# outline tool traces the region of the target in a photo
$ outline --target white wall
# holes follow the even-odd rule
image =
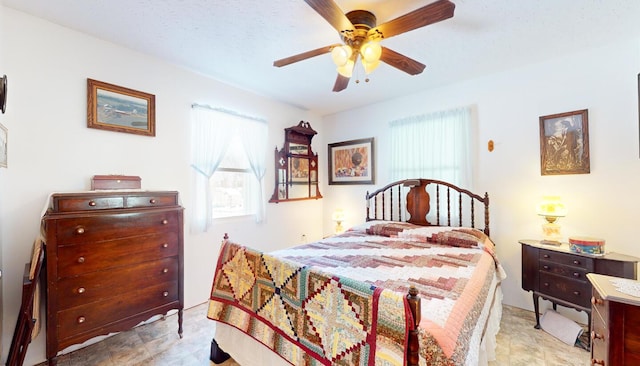
[[[3,292],[4,272],[3,276],[0,280],[0,355],[2,355],[4,349],[2,341],[5,337],[2,332],[4,322],[3,319]],[[0,210],[4,205],[5,195],[5,191],[3,188],[5,184],[6,169],[0,167]],[[3,254],[2,256],[4,239],[4,226],[2,220],[0,220],[0,271],[4,271],[3,262]],[[5,75],[4,71],[3,54],[4,53],[0,52],[0,75]],[[4,14],[4,7],[2,6],[0,0],[0,29],[2,29]],[[0,123],[5,124],[4,114],[0,113]],[[2,38],[0,35],[0,50],[2,50]]]
[[[56,25],[11,9],[2,7],[4,18],[2,26],[2,72],[7,74],[10,81],[7,113],[0,120],[9,130],[9,169],[0,169],[0,246],[3,252],[4,312],[3,342],[5,351],[9,347],[19,307],[23,265],[29,261],[32,243],[38,232],[41,213],[49,193],[89,189],[90,177],[97,174],[120,174],[141,176],[143,189],[178,190],[185,208],[185,223],[191,218],[190,206],[189,129],[190,107],[193,102],[223,107],[267,119],[269,123],[269,153],[284,143],[284,128],[295,125],[301,120],[309,121],[319,134],[313,141],[314,150],[323,145],[320,118],[315,115],[215,81],[144,55]],[[297,243],[303,233],[310,240],[321,238],[322,228],[312,223],[322,221],[322,200],[267,205],[268,222],[258,225],[251,219],[235,219],[219,222],[209,234],[193,235],[185,227],[185,305],[189,308],[208,299],[215,262],[223,234],[227,232],[236,241],[253,245],[260,249],[285,247]],[[87,98],[87,77],[154,94],[156,98],[156,138],[86,128]],[[44,360],[44,331],[30,346],[25,364],[34,364]],[[273,191],[273,169],[268,169],[266,177],[266,197],[270,198]]]
[[[478,193],[488,192],[490,196],[492,238],[497,244],[500,258],[509,276],[503,286],[506,304],[532,309],[531,295],[521,290],[521,263],[519,239],[541,237],[542,219],[535,214],[535,207],[543,194],[560,194],[568,205],[568,216],[560,220],[564,236],[573,235],[587,235],[606,238],[606,250],[640,256],[640,248],[635,241],[640,193],[636,190],[640,183],[638,92],[637,74],[640,70],[640,41],[632,39],[576,54],[476,79],[355,110],[324,117],[325,139],[327,143],[356,138],[376,137],[377,174],[375,186],[325,186],[325,232],[331,231],[330,211],[339,206],[347,211],[353,225],[364,220],[363,198],[366,191],[387,184],[389,141],[387,137],[389,121],[402,117],[470,105],[474,106],[477,114],[477,165],[473,190]],[[582,175],[540,176],[539,116],[588,108],[591,173]],[[495,151],[487,152],[487,140],[495,140]],[[566,313],[572,317],[579,313],[571,310]]]

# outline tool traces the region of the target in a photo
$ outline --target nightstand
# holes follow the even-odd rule
[[[636,264],[640,259],[635,257],[614,253],[609,253],[602,255],[591,255],[571,252],[568,243],[562,243],[558,246],[542,244],[537,240],[518,240],[522,247],[522,288],[527,291],[532,291],[536,320],[535,328],[540,329],[539,314],[539,298],[541,297],[552,302],[554,310],[559,305],[586,312],[589,319],[588,326],[591,326],[591,285],[586,277],[586,273],[594,273],[633,279],[637,279],[637,271]]]
[[[588,278],[593,286],[592,308],[593,310],[591,340],[592,344],[591,353],[591,365],[638,365],[640,361],[640,330],[638,326],[640,322],[640,298],[618,291],[612,281],[621,280],[613,277],[589,273]]]

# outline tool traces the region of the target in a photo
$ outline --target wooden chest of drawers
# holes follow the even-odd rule
[[[183,208],[179,205],[177,192],[98,192],[71,194],[54,194],[51,198],[50,207],[41,221],[46,247],[47,331],[47,356],[50,364],[55,364],[58,351],[100,335],[126,330],[156,315],[163,315],[174,309],[178,310],[178,333],[182,338],[183,282]]]
[[[601,256],[597,256],[575,253],[571,252],[567,244],[556,246],[543,245],[534,240],[521,240],[522,248],[522,288],[527,291],[532,291],[536,318],[536,328],[540,329],[539,314],[539,297],[552,301],[554,310],[558,304],[586,312],[590,319],[591,313],[591,285],[587,279],[587,273],[596,273],[634,279],[638,278],[636,264],[639,260],[638,258],[615,253],[611,253]]]
[[[592,310],[591,343],[591,364],[604,366],[611,365],[640,365],[640,299],[618,291],[611,282],[615,277],[593,274],[589,274],[588,278],[593,285]]]

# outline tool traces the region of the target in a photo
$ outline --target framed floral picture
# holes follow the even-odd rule
[[[328,152],[329,184],[374,184],[374,137],[328,144]]]
[[[539,117],[540,129],[540,143],[541,175],[580,174],[585,174],[590,173],[590,166],[588,120],[588,109],[575,111]]]

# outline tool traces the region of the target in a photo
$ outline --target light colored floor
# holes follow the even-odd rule
[[[206,318],[206,303],[184,311],[184,338],[180,339],[177,333],[177,316],[173,315],[161,320],[124,332],[82,349],[58,357],[58,366],[117,366],[128,365],[214,366],[209,360],[210,349],[215,323]],[[525,366],[545,365],[550,366],[589,365],[589,353],[577,347],[568,346],[541,330],[534,329],[535,319],[533,312],[504,305],[500,332],[498,333],[497,358],[490,366]],[[222,366],[238,366],[233,360],[228,360]]]

